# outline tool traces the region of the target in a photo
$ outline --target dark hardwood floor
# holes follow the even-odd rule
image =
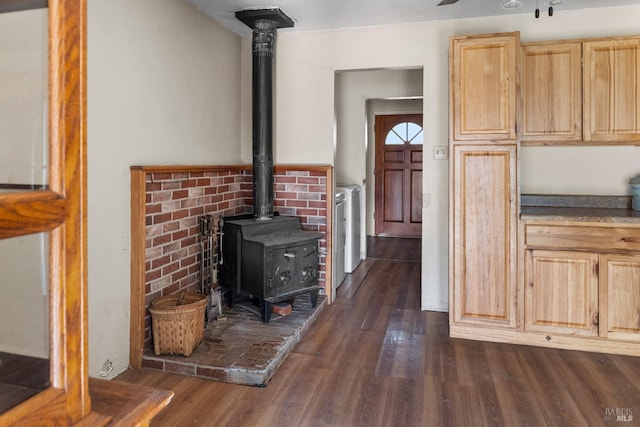
[[[45,359],[15,354],[0,352],[0,413],[4,412],[48,387],[49,383],[49,360]]]
[[[367,259],[350,275],[339,289],[337,302],[326,309],[276,373],[269,385],[263,388],[233,385],[160,372],[129,370],[119,375],[118,380],[174,390],[174,401],[152,421],[151,426],[386,426],[575,426],[640,425],[640,358],[449,339],[447,313],[420,311],[420,262]],[[616,422],[616,414],[632,415],[632,422]],[[391,245],[399,242],[385,239]]]
[[[387,237],[367,236],[367,257],[375,259],[401,260],[412,261],[421,261],[421,239],[417,238],[395,237]]]

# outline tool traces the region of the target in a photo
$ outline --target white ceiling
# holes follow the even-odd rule
[[[501,15],[530,13],[533,20],[537,3],[540,9],[540,19],[554,19],[547,16],[547,0],[522,0],[524,4],[521,8],[514,10],[504,10],[501,6],[503,0],[459,0],[457,4],[436,7],[439,0],[260,0],[185,0],[228,28],[241,35],[250,35],[251,30],[235,18],[235,11],[250,8],[279,7],[295,20],[295,27],[291,29],[282,29],[278,31],[292,31],[325,29],[424,21]],[[554,15],[569,9],[580,9],[640,4],[640,0],[563,0],[561,4],[554,7]]]

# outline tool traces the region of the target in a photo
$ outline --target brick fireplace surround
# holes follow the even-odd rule
[[[151,320],[148,308],[152,300],[158,297],[185,291],[197,291],[200,287],[200,255],[199,218],[206,214],[213,215],[216,233],[219,229],[219,217],[252,212],[252,182],[251,165],[235,166],[131,166],[131,334],[130,365],[135,368],[141,368],[143,351],[151,347]],[[305,230],[322,232],[323,236],[319,241],[321,253],[319,259],[319,281],[329,298],[331,276],[325,273],[331,270],[331,258],[327,248],[331,247],[331,215],[332,171],[331,166],[287,165],[274,167],[274,209],[281,214],[300,217]],[[216,234],[214,249],[214,265],[218,265],[218,239]]]

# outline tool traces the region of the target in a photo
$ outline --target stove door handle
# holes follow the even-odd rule
[[[294,258],[297,256],[293,253],[284,253],[284,256],[288,258]]]

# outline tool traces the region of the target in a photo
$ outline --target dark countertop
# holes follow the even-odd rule
[[[561,195],[522,195],[521,202],[521,210],[520,219],[525,220],[595,222],[629,224],[640,224],[640,211],[631,210],[631,196],[583,196]]]

